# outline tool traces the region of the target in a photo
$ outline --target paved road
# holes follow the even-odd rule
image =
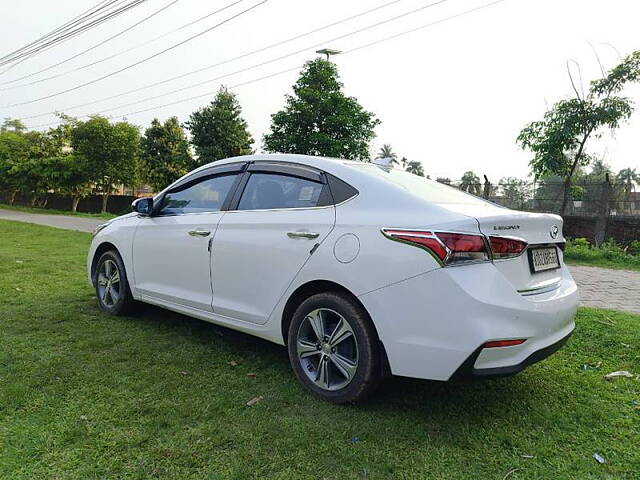
[[[615,270],[596,267],[578,266],[571,266],[570,269],[573,276],[580,289],[581,304],[585,306],[620,310],[640,314],[640,271]]]
[[[640,314],[640,272],[607,269],[595,267],[571,266],[570,269],[580,289],[581,303],[585,306],[614,309]],[[0,219],[4,219],[20,221],[79,231],[90,232],[106,220],[46,214],[36,214],[0,209]]]
[[[11,220],[32,223],[71,230],[76,230],[86,232],[92,232],[96,226],[107,221],[103,219],[97,219],[82,217],[47,214],[28,213],[17,211],[0,209],[0,219]]]

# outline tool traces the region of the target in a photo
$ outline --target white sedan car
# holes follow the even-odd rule
[[[295,375],[306,388],[323,399],[338,403],[357,401],[371,392],[386,374],[444,381],[464,377],[488,377],[514,374],[559,349],[572,333],[578,301],[577,287],[563,261],[562,219],[555,215],[519,212],[503,208],[448,186],[409,173],[368,163],[295,155],[253,155],[217,161],[189,173],[156,196],[134,201],[134,212],[115,219],[97,228],[88,255],[88,272],[102,310],[112,314],[123,314],[134,301],[146,302],[286,345]]]

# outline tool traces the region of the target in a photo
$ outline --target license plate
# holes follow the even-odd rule
[[[560,267],[558,255],[556,247],[545,247],[543,248],[534,248],[528,250],[530,268],[532,273],[556,269]]]

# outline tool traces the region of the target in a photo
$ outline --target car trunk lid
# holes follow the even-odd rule
[[[535,271],[530,262],[536,263],[538,270],[545,260],[540,260],[539,256],[550,255],[553,262],[553,251],[557,252],[558,260],[562,262],[562,253],[558,247],[565,241],[562,232],[562,218],[556,215],[549,214],[524,212],[511,210],[487,203],[486,205],[467,205],[447,204],[442,206],[452,211],[474,217],[478,223],[479,229],[486,236],[512,237],[522,240],[528,244],[527,249],[521,254],[513,258],[494,259],[494,265],[503,274],[519,293],[527,296],[548,291],[554,287],[561,279],[561,270],[557,268]],[[550,248],[555,249],[550,251],[534,250],[544,248]],[[539,258],[532,259],[532,254]]]

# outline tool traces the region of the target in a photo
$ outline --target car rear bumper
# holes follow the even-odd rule
[[[560,349],[566,344],[573,332],[570,333],[554,343],[535,351],[518,364],[506,366],[489,368],[476,368],[475,365],[479,356],[482,352],[484,348],[480,347],[468,357],[452,376],[449,380],[460,380],[501,377],[514,375],[520,372],[529,366],[546,358]]]
[[[358,297],[372,317],[386,351],[392,373],[396,375],[436,380],[448,380],[466,371],[475,376],[506,375],[516,373],[557,350],[574,329],[574,319],[578,304],[577,288],[567,268],[563,266],[558,288],[535,295],[519,294],[492,263],[450,268],[441,268],[365,294]],[[494,348],[481,348],[486,342],[509,339],[527,339],[522,345]]]

